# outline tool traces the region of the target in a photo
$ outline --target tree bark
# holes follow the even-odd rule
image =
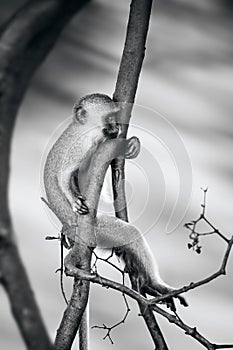
[[[145,49],[152,4],[152,0],[132,0],[131,4],[126,36],[125,44],[122,57],[113,99],[117,102],[121,103],[123,107],[122,120],[122,132],[120,137],[126,138],[127,132],[138,84],[140,74],[145,54]],[[111,165],[112,169],[112,181],[114,201],[115,213],[117,217],[128,222],[127,204],[126,200],[124,180],[125,180],[125,159],[119,158],[113,161]],[[167,346],[153,313],[148,307],[147,309],[139,302],[139,307],[155,345],[156,350],[157,349],[167,350]],[[140,292],[137,285],[133,281],[133,276],[130,276],[132,287],[136,290]]]
[[[0,162],[1,166],[0,185],[0,280],[9,298],[13,314],[28,349],[33,350],[51,349],[52,346],[42,320],[26,273],[13,237],[13,232],[8,203],[9,170],[11,141],[14,125],[17,113],[30,80],[34,72],[48,54],[62,30],[71,18],[89,0],[74,0],[67,2],[63,0],[32,0],[27,3],[18,11],[1,27],[0,38]]]
[[[27,276],[16,246],[12,241],[1,237],[0,240],[0,266],[1,282],[8,296],[12,313],[17,323],[22,336],[28,349],[37,350],[48,350],[53,348],[44,325]]]
[[[83,281],[77,278],[74,278],[74,284],[71,298],[69,303],[63,315],[62,320],[57,331],[55,342],[55,349],[60,350],[70,350],[80,325],[88,300],[89,295],[90,281]],[[76,267],[77,257],[80,262],[78,265],[80,269],[86,271],[90,271],[91,255],[91,251],[85,244],[81,244],[76,243],[75,247],[72,248],[73,258],[73,262]],[[84,332],[81,336],[82,341],[86,344],[87,338],[86,340]],[[85,322],[83,327],[86,328]]]

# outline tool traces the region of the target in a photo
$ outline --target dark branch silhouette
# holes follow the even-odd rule
[[[13,314],[28,350],[43,350],[52,348],[50,341],[42,320],[24,267],[13,236],[12,224],[8,204],[8,187],[11,141],[14,125],[18,110],[33,73],[49,53],[62,30],[74,14],[89,1],[81,0],[72,0],[68,2],[61,0],[39,1],[33,0],[28,2],[21,8],[1,27],[0,38],[0,162],[1,166],[0,183],[0,266],[1,282],[8,296]]]
[[[102,327],[97,325],[91,327],[94,329],[95,328],[102,329],[107,331],[105,337],[104,335],[103,340],[107,339],[108,338],[112,345],[113,344],[114,344],[111,334],[112,330],[122,324],[124,324],[128,316],[130,311],[131,311],[126,297],[124,293],[122,293],[122,295],[126,308],[125,314],[123,318],[122,319],[111,326],[107,326],[103,323]],[[98,261],[102,261],[108,264],[122,274],[122,284],[125,285],[125,271],[121,269],[109,260],[114,256],[114,249],[112,249],[112,251],[110,255],[107,258],[103,258],[99,257],[93,250],[93,254],[95,257],[95,261],[92,267],[92,272],[93,272],[98,275],[98,270],[97,265]]]

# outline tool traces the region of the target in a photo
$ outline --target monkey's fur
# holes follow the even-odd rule
[[[109,138],[113,138],[117,136],[119,129],[116,118],[119,111],[118,105],[114,103],[110,97],[102,94],[92,94],[84,97],[74,106],[73,113],[73,120],[58,139],[48,154],[44,169],[44,184],[48,202],[50,207],[62,223],[65,233],[71,241],[75,239],[75,234],[78,221],[78,215],[84,215],[88,213],[88,208],[85,202],[85,193],[81,193],[85,187],[85,174],[91,159],[99,144]],[[96,217],[95,236],[87,244],[94,247],[99,246],[119,249],[125,264],[126,271],[135,277],[138,281],[139,286],[142,293],[155,296],[168,293],[175,289],[162,282],[159,274],[156,262],[146,241],[139,230],[132,225],[114,217],[104,215]],[[139,140],[135,137],[128,139],[128,148],[125,154],[125,158],[134,158],[139,154],[140,146]],[[186,300],[181,296],[177,296],[183,305],[187,306]]]

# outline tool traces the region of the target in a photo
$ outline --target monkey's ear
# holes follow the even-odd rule
[[[81,104],[75,104],[73,108],[73,115],[74,119],[78,121],[80,124],[84,125],[87,121],[87,111],[81,106],[79,105]]]

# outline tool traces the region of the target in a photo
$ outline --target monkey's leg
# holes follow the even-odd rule
[[[108,248],[115,248],[115,251],[120,251],[122,259],[124,260],[127,272],[134,276],[139,281],[141,290],[153,296],[157,296],[162,294],[166,294],[174,290],[174,288],[166,284],[160,277],[157,263],[146,241],[139,230],[132,225],[114,217],[104,215],[97,217],[96,236],[98,246]],[[182,305],[187,306],[187,302],[183,297],[178,295],[177,297],[180,301]]]
[[[152,295],[150,296],[158,296],[158,292],[156,295],[157,290],[161,295],[166,294],[167,294],[174,291],[176,289],[174,288],[169,286],[164,283],[165,284],[160,283],[156,283],[154,286],[152,283],[152,286],[148,286],[147,291],[148,289],[147,294]],[[178,298],[180,302],[180,304],[186,307],[188,306],[188,304],[186,300],[183,296],[179,295],[177,295],[176,298]],[[174,304],[172,298],[168,298],[167,300],[169,305],[170,304],[173,308]]]
[[[121,257],[125,264],[125,268],[126,272],[138,279],[141,287],[148,285],[151,285],[152,281],[160,281],[157,264],[153,257],[153,256],[147,243],[138,229],[132,225],[115,217],[103,215],[97,217],[97,223],[95,232],[96,234],[97,246],[104,248],[115,248],[115,253]]]
[[[98,247],[107,248],[115,248],[124,246],[130,244],[131,242],[141,238],[141,235],[137,231],[134,226],[130,225],[130,224],[115,217],[111,216],[103,215],[99,215],[101,216],[97,216],[96,223],[95,234],[96,232],[97,245]]]

